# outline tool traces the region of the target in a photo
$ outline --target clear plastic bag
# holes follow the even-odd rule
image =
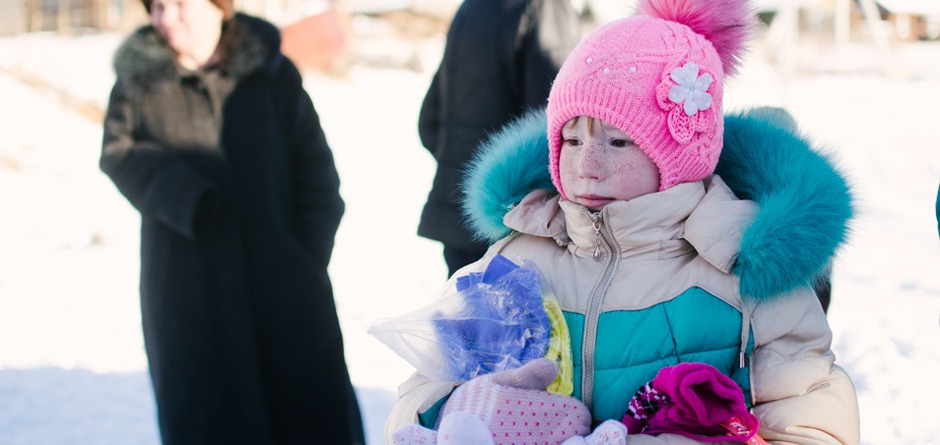
[[[530,261],[522,261],[518,264],[498,254],[490,262],[484,272],[456,277],[457,291],[442,295],[429,306],[398,317],[379,320],[370,327],[369,332],[425,375],[435,381],[465,381],[481,375],[516,368],[535,358],[546,357],[553,358],[560,367],[559,377],[548,390],[568,395],[572,392],[570,345],[569,335],[557,301],[547,289],[538,268]]]

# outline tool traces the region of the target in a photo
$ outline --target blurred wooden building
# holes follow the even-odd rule
[[[265,18],[279,27],[282,34],[282,51],[303,70],[335,71],[348,64],[350,41],[354,38],[351,23],[353,15],[366,16],[389,23],[393,28],[412,33],[428,28],[427,22],[434,23],[433,28],[443,34],[450,19],[462,0],[233,0],[237,10]],[[147,23],[149,19],[140,0],[0,0],[0,37],[35,32],[53,32],[63,34],[78,35],[100,31],[127,32]]]
[[[0,35],[12,35],[28,32],[39,32],[50,31],[62,33],[79,33],[94,30],[126,30],[138,25],[145,20],[145,14],[139,0],[0,0]]]

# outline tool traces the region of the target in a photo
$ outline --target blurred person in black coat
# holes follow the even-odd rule
[[[332,154],[296,67],[281,54],[279,30],[261,19],[234,13],[231,0],[143,0],[152,23],[128,37],[115,54],[116,79],[105,120],[101,168],[142,216],[140,293],[143,330],[162,438],[165,444],[360,444],[364,442],[359,409],[347,371],[341,333],[327,269],[344,206]]]
[[[465,0],[456,13],[449,29],[443,57],[424,100],[419,117],[419,132],[422,143],[431,152],[437,163],[436,175],[421,217],[417,234],[443,243],[445,260],[451,275],[459,268],[480,258],[489,245],[474,239],[464,222],[459,203],[461,199],[460,183],[465,165],[474,157],[478,144],[526,110],[545,106],[551,83],[568,54],[580,40],[579,17],[568,0]]]

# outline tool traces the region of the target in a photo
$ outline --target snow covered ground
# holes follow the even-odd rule
[[[76,37],[36,34],[0,39],[0,405],[0,445],[111,444],[159,444],[141,337],[137,290],[139,217],[96,166],[102,131],[93,110],[103,108],[112,81],[109,57],[122,36],[111,34]],[[814,139],[837,154],[854,185],[859,213],[851,241],[836,262],[830,318],[838,360],[853,378],[859,391],[864,445],[940,444],[940,325],[940,245],[934,207],[940,176],[940,126],[936,122],[940,97],[940,42],[900,44],[889,60],[879,58],[871,45],[856,45],[836,51],[827,45],[803,47],[799,71],[784,79],[758,46],[739,77],[725,89],[727,110],[756,105],[786,106]],[[339,232],[331,269],[352,379],[361,400],[370,445],[382,444],[382,426],[397,387],[411,368],[365,332],[373,321],[419,308],[435,296],[446,275],[439,245],[414,235],[419,213],[432,179],[434,162],[421,146],[416,133],[417,112],[443,43],[438,38],[398,45],[421,59],[424,72],[353,65],[344,76],[308,75],[305,80],[335,154],[348,211]],[[890,63],[892,76],[884,74],[881,64]]]

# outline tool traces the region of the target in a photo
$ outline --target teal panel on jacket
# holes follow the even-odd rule
[[[436,426],[438,418],[443,407],[447,400],[449,400],[450,394],[441,398],[425,411],[418,413],[419,425],[433,430]]]
[[[565,320],[568,326],[572,351],[573,363],[573,376],[574,388],[572,396],[580,400],[581,398],[581,387],[580,387],[582,371],[581,361],[582,343],[582,339],[584,328],[584,315],[575,313],[563,312]]]
[[[628,311],[614,311],[600,314],[595,352],[594,392],[593,415],[597,420],[621,419],[630,399],[638,389],[654,378],[661,368],[683,362],[701,362],[709,364],[732,377],[743,389],[749,402],[749,374],[746,368],[738,369],[742,315],[737,309],[699,288],[692,288],[673,299],[642,310]],[[581,396],[582,371],[581,355],[584,315],[565,313],[571,334],[574,365],[575,398]]]

